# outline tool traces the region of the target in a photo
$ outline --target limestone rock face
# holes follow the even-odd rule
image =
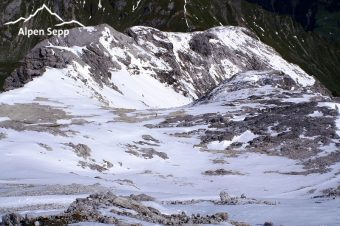
[[[122,32],[133,26],[140,25],[149,26],[165,31],[181,32],[200,31],[214,27],[224,25],[241,26],[253,31],[263,41],[277,50],[285,59],[298,65],[310,74],[315,76],[335,94],[339,94],[339,69],[338,65],[339,59],[339,26],[337,26],[339,10],[339,4],[336,0],[328,1],[321,0],[315,1],[280,1],[276,0],[271,2],[248,0],[214,0],[207,2],[203,1],[176,1],[162,2],[155,0],[145,0],[141,1],[131,0],[97,0],[75,1],[61,0],[57,1],[47,0],[24,1],[20,0],[6,0],[0,2],[0,58],[0,82],[1,88],[4,79],[8,77],[35,45],[48,37],[46,36],[28,38],[24,36],[17,36],[19,28],[26,27],[30,29],[46,29],[50,27],[54,28],[58,20],[44,10],[40,12],[33,19],[26,23],[21,22],[11,25],[4,25],[10,21],[14,21],[21,17],[27,17],[44,4],[66,21],[76,20],[87,26],[99,25],[105,23]],[[201,44],[204,54],[209,54],[210,48],[206,42],[195,41]],[[78,26],[74,24],[60,27],[66,29]],[[196,48],[193,42],[191,47]]]
[[[21,87],[35,77],[42,75],[47,68],[66,68],[76,62],[88,68],[92,77],[100,87],[104,85],[121,92],[115,83],[111,81],[112,72],[125,71],[133,76],[142,76],[149,75],[173,89],[182,95],[194,99],[201,98],[227,78],[231,78],[235,73],[251,70],[265,70],[274,69],[287,74],[285,82],[287,83],[289,78],[304,87],[311,87],[316,84],[315,80],[298,67],[285,61],[275,50],[259,41],[254,33],[244,28],[236,27],[220,27],[201,32],[183,33],[162,32],[156,29],[147,27],[133,27],[127,30],[126,34],[120,33],[106,24],[95,27],[71,29],[69,35],[65,37],[53,37],[40,43],[25,57],[23,65],[12,73],[5,81],[4,89],[9,90]]]

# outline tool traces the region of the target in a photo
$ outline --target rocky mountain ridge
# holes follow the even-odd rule
[[[74,62],[88,68],[94,81],[99,88],[105,85],[115,90],[119,93],[124,94],[114,82],[114,75],[121,71],[126,71],[130,76],[141,77],[148,75],[165,84],[184,96],[193,99],[202,97],[217,86],[223,81],[237,73],[252,70],[264,70],[272,69],[279,70],[291,76],[293,80],[303,86],[314,86],[316,81],[297,66],[286,62],[275,50],[265,45],[259,41],[255,34],[245,28],[235,27],[218,27],[203,32],[185,33],[169,33],[146,27],[132,27],[127,32],[128,36],[117,31],[106,25],[91,28],[78,28],[72,29],[67,37],[53,37],[40,43],[25,57],[23,65],[11,74],[5,81],[5,91],[21,87],[35,77],[42,75],[48,68],[55,68],[59,69],[66,68]],[[84,84],[91,86],[85,78]]]
[[[124,35],[106,24],[94,27],[74,28],[67,37],[52,37],[39,43],[25,58],[23,64],[5,81],[8,91],[0,94],[0,188],[0,214],[4,223],[74,223],[82,225],[97,223],[154,225],[158,223],[183,225],[187,223],[233,225],[243,220],[252,225],[270,222],[280,225],[332,225],[339,222],[338,205],[340,161],[340,104],[319,82],[296,65],[287,62],[272,48],[262,43],[254,33],[242,27],[216,27],[203,32],[181,33],[164,32],[148,27],[132,27]],[[88,196],[99,191],[112,192]],[[34,215],[25,217],[12,213]]]
[[[285,59],[300,66],[309,74],[316,76],[334,95],[338,95],[339,73],[337,65],[339,61],[339,47],[337,43],[324,38],[329,36],[329,31],[337,35],[336,15],[338,15],[336,11],[329,12],[329,17],[324,15],[328,6],[334,3],[321,1],[314,1],[310,4],[304,4],[302,0],[295,3],[291,1],[273,1],[269,7],[261,1],[227,0],[219,1],[178,1],[162,2],[150,0],[121,0],[117,1],[105,0],[73,1],[50,1],[42,0],[30,2],[17,0],[7,0],[0,3],[4,11],[0,13],[0,47],[2,54],[0,58],[0,85],[2,86],[3,79],[19,66],[22,59],[35,45],[47,37],[25,39],[17,36],[19,28],[23,26],[40,29],[55,25],[53,18],[46,14],[42,14],[27,24],[20,24],[4,27],[4,23],[32,13],[44,3],[53,11],[66,20],[75,19],[88,26],[106,23],[121,32],[130,27],[137,25],[150,26],[165,31],[193,31],[204,30],[221,25],[243,26],[253,31],[262,41],[276,49]],[[314,10],[313,18],[317,14],[317,19],[312,20],[319,22],[316,30],[321,29],[321,31],[305,32],[306,24],[302,17],[310,9]],[[303,21],[300,23],[295,20],[295,14],[282,14],[285,8],[293,7],[295,13],[301,11],[300,15]],[[314,5],[319,8],[316,14]],[[325,21],[332,21],[328,25]],[[319,34],[325,34],[322,38]]]

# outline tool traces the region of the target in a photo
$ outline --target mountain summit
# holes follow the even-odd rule
[[[286,62],[276,51],[260,42],[252,32],[244,28],[236,27],[217,27],[203,32],[185,33],[172,33],[162,32],[156,29],[147,27],[132,27],[126,31],[127,35],[118,32],[112,28],[105,26],[99,26],[94,28],[72,29],[67,37],[61,38],[54,37],[37,45],[25,59],[23,66],[16,70],[5,82],[5,91],[20,87],[35,77],[43,74],[47,67],[58,68],[67,68],[70,62],[75,61],[82,65],[86,64],[91,68],[93,76],[100,85],[115,86],[119,84],[112,84],[110,80],[116,77],[111,74],[122,70],[133,76],[140,74],[144,76],[148,75],[171,87],[176,91],[191,99],[196,99],[203,96],[224,80],[239,72],[250,70],[258,70],[273,69],[285,72],[297,82],[303,86],[313,86],[316,81],[297,66]]]

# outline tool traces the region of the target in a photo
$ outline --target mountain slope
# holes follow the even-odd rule
[[[126,0],[112,1],[108,0],[68,1],[51,2],[42,0],[31,2],[12,0],[5,0],[0,5],[4,12],[0,13],[1,22],[0,27],[0,48],[2,53],[0,57],[0,73],[6,78],[17,66],[19,60],[23,58],[29,50],[46,37],[37,38],[27,40],[16,36],[20,26],[3,26],[5,22],[16,19],[22,16],[27,16],[45,3],[55,12],[66,20],[75,19],[88,26],[106,23],[120,31],[136,25],[148,25],[166,31],[189,31],[204,30],[215,26],[224,25],[244,26],[252,30],[267,44],[275,48],[285,59],[302,67],[307,73],[316,77],[335,95],[339,94],[340,87],[338,62],[340,61],[340,49],[337,39],[320,37],[320,35],[331,31],[335,34],[337,30],[336,18],[328,19],[323,15],[318,16],[319,26],[312,32],[306,31],[306,24],[295,20],[295,14],[284,14],[284,9],[291,5],[291,1],[272,1],[274,8],[268,7],[263,8],[263,0],[254,4],[244,0],[222,1],[218,0],[190,1],[176,1],[164,2],[149,0]],[[38,17],[27,26],[33,28],[44,28],[55,25],[47,14]],[[320,9],[321,15],[333,4],[319,1],[313,1]],[[300,9],[304,12],[309,10],[311,6],[297,0]],[[338,14],[334,6],[334,13],[326,11],[329,15]],[[324,23],[331,19],[333,26]],[[323,32],[317,32],[319,28]]]
[[[260,42],[255,35],[245,28],[235,27],[219,27],[202,32],[188,33],[166,33],[152,28],[142,27],[133,27],[127,31],[129,37],[114,30],[104,25],[93,28],[84,29],[74,28],[67,37],[54,37],[39,44],[26,56],[22,67],[18,68],[11,76],[6,79],[5,86],[6,90],[20,87],[45,71],[47,67],[58,68],[66,68],[70,63],[75,62],[81,65],[92,74],[94,82],[100,87],[105,85],[124,95],[130,95],[129,92],[122,92],[123,86],[116,82],[116,72],[125,72],[134,78],[150,76],[171,87],[182,95],[192,99],[196,99],[203,96],[224,80],[239,72],[250,70],[256,70],[273,69],[282,71],[288,74],[297,82],[304,86],[314,86],[316,81],[297,66],[286,62],[271,48]],[[84,83],[93,89],[93,85],[86,79]],[[76,38],[80,33],[82,38]]]
[[[7,82],[7,87],[16,88],[0,94],[0,169],[0,215],[15,212],[42,215],[58,214],[55,218],[32,218],[32,222],[51,220],[51,224],[64,219],[68,224],[83,221],[138,223],[145,225],[154,225],[179,219],[184,223],[215,223],[228,225],[234,221],[245,221],[253,225],[270,221],[280,225],[333,225],[339,221],[338,213],[340,122],[339,103],[314,79],[297,66],[284,61],[272,48],[263,44],[248,29],[237,27],[219,27],[196,33],[169,33],[146,27],[133,27],[128,31],[129,37],[106,25],[72,29],[67,37],[53,37],[38,44],[27,56],[24,63]],[[85,198],[88,194],[108,190],[118,195],[102,194]],[[139,204],[130,200],[132,195],[147,193],[138,197]],[[230,218],[217,213],[227,211]],[[291,211],[301,213],[294,218]],[[225,60],[233,60],[232,66]],[[75,198],[79,198],[67,208]]]

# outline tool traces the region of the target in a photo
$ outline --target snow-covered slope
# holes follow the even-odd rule
[[[340,221],[337,211],[339,206],[340,161],[340,128],[339,103],[327,94],[314,79],[305,74],[301,69],[284,61],[270,48],[264,45],[242,28],[226,27],[193,34],[163,33],[150,28],[136,27],[128,31],[133,39],[104,26],[71,31],[72,35],[67,38],[53,38],[38,45],[26,58],[24,66],[17,70],[7,82],[8,87],[25,86],[0,94],[0,214],[11,212],[32,213],[36,215],[57,213],[62,212],[75,197],[83,197],[89,194],[109,190],[119,195],[146,193],[156,199],[142,202],[144,206],[108,195],[110,200],[96,205],[96,220],[103,216],[127,222],[137,222],[147,225],[156,224],[160,216],[166,220],[173,213],[210,215],[210,222],[195,216],[196,222],[224,223],[220,221],[211,221],[211,216],[219,212],[229,212],[229,221],[245,221],[253,225],[270,221],[280,225],[333,225]],[[96,197],[73,203],[69,209],[84,202],[91,206]],[[148,218],[141,216],[138,211],[151,212],[159,215]],[[299,212],[299,217],[289,216],[290,211]],[[206,37],[211,45],[205,46]]]
[[[244,28],[234,27],[219,27],[202,32],[188,33],[168,33],[145,27],[133,27],[127,31],[128,36],[118,32],[106,25],[96,27],[72,29],[68,37],[55,37],[38,44],[24,60],[25,64],[11,75],[6,81],[5,86],[7,90],[22,86],[36,76],[42,75],[47,68],[67,68],[67,75],[81,81],[87,89],[86,93],[96,96],[111,106],[128,108],[167,107],[180,106],[188,103],[193,100],[203,96],[223,81],[236,73],[251,70],[273,69],[282,71],[289,75],[293,80],[304,86],[314,86],[315,80],[298,67],[285,61],[271,48],[260,42],[254,34]]]

